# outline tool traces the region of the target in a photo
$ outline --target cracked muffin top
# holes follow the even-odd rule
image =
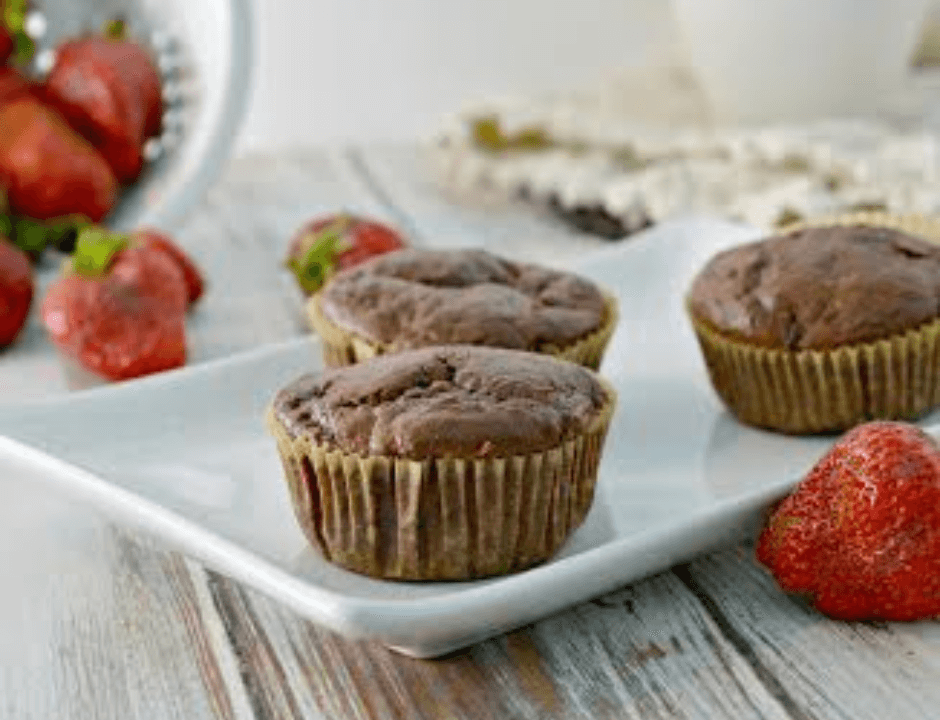
[[[694,318],[719,332],[758,346],[791,349],[829,349],[848,344],[870,342],[911,329],[940,317],[940,245],[895,230],[862,226],[807,229],[743,245],[715,255],[696,277],[688,295],[688,307]]]
[[[409,249],[382,255],[336,274],[317,298],[320,311],[331,322],[367,340],[400,349],[446,344],[469,344],[533,350],[570,345],[603,326],[608,311],[602,293],[593,283],[576,275],[528,264],[511,262],[481,250],[431,250]]]
[[[433,457],[504,457],[548,450],[590,429],[602,409],[613,400],[592,372],[578,365],[531,352],[472,346],[439,346],[380,356],[358,364],[300,377],[275,394],[272,409],[275,417],[292,437],[306,436],[316,444],[364,456],[391,456],[418,460]]]

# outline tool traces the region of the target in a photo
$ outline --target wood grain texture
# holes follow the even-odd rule
[[[842,717],[858,719],[935,717],[940,706],[940,686],[936,681],[938,666],[936,623],[927,621],[915,623],[880,623],[838,622],[826,619],[806,605],[782,595],[770,576],[752,561],[750,548],[745,546],[700,558],[681,573],[691,589],[711,606],[725,632],[767,676],[771,676],[794,717]]]
[[[504,636],[474,646],[441,659],[428,661],[401,657],[376,644],[350,642],[307,623],[300,622],[278,604],[251,592],[224,583],[216,587],[215,598],[225,610],[233,642],[259,679],[258,710],[263,716],[306,717],[312,712],[333,718],[562,718],[789,717],[688,589],[668,572]]]
[[[5,499],[0,514],[4,541],[0,547],[4,591],[0,598],[0,716],[7,718],[250,718],[238,709],[238,686],[227,679],[219,660],[218,643],[211,638],[192,589],[190,574],[180,556],[156,552],[112,527],[98,514],[40,488],[5,479],[0,484]]]

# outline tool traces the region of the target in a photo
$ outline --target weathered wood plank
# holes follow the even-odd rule
[[[225,583],[213,589],[235,646],[257,680],[256,710],[261,716],[308,717],[318,712],[329,718],[571,718],[790,718],[687,588],[668,572],[652,579],[442,659],[425,661],[402,657],[374,644],[350,642],[302,621],[274,601]]]
[[[936,716],[940,703],[940,685],[936,682],[940,656],[934,622],[906,624],[854,623],[832,621],[779,591],[772,578],[754,563],[750,549],[744,546],[701,558],[690,564],[684,576],[690,587],[710,606],[725,634],[737,647],[745,649],[753,663],[775,678],[781,692],[807,717],[843,717],[855,720],[887,718],[920,718]]]
[[[49,493],[47,487],[5,477],[0,483],[4,498],[0,518],[4,541],[0,545],[4,592],[0,594],[0,714],[7,719],[92,718],[124,720],[131,718],[249,718],[238,699],[239,686],[226,673],[216,641],[209,634],[187,570],[180,557],[143,548],[91,510]]]

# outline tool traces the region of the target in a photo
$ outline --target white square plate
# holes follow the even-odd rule
[[[293,517],[275,448],[263,425],[263,410],[277,388],[299,374],[321,365],[316,340],[305,339],[135,381],[0,410],[0,460],[5,472],[38,473],[90,501],[117,519],[159,536],[224,573],[274,596],[310,619],[349,636],[375,639],[412,656],[435,656],[520,625],[659,570],[752,530],[764,507],[803,474],[833,439],[787,437],[740,426],[723,410],[708,383],[695,341],[684,315],[683,298],[691,277],[715,250],[755,237],[754,229],[712,221],[690,220],[667,224],[596,255],[577,269],[618,293],[623,315],[602,371],[619,389],[619,404],[604,452],[595,502],[586,521],[556,559],[530,571],[485,581],[422,584],[377,581],[330,566],[310,549]]]

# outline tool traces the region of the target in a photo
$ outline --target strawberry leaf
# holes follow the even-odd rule
[[[80,231],[73,256],[72,267],[79,274],[91,277],[99,277],[106,273],[117,253],[126,248],[128,244],[128,237],[124,235],[110,232],[100,227],[91,226],[85,228]]]
[[[70,253],[74,251],[77,238],[82,230],[93,225],[87,216],[78,214],[54,218],[46,221],[46,227],[47,231],[46,242],[47,247],[51,246],[62,252]]]
[[[35,51],[35,44],[33,40],[27,33],[25,28],[27,12],[27,0],[4,0],[2,22],[14,40],[14,51],[13,56],[15,61],[20,64],[26,64],[31,60]]]
[[[115,17],[107,22],[104,27],[104,34],[108,39],[115,40],[124,40],[127,38],[128,30],[126,21],[121,17]]]
[[[14,218],[13,223],[14,229],[11,238],[18,247],[33,258],[39,258],[47,244],[47,230],[43,223],[29,218]]]
[[[311,234],[305,239],[303,244],[309,243],[309,247],[300,259],[292,258],[287,263],[305,294],[312,294],[319,290],[335,269],[338,255],[351,248],[351,244],[343,239],[343,235],[350,225],[350,217],[342,215],[337,220],[317,234]]]

